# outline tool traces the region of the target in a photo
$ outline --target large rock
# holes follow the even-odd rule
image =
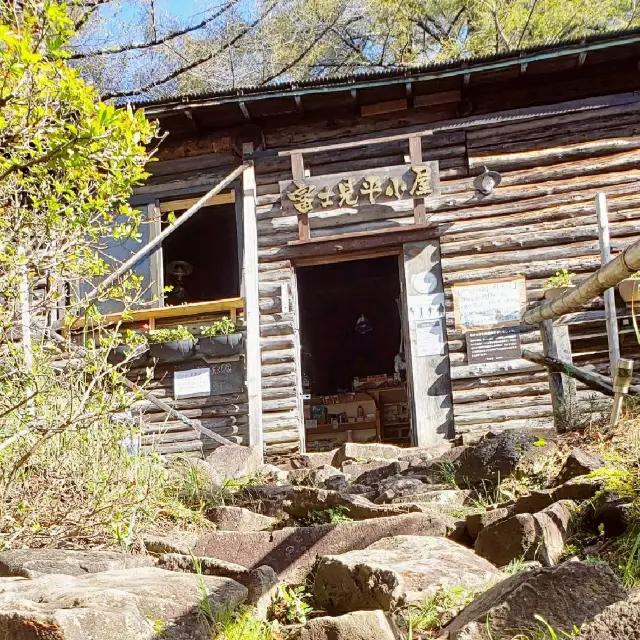
[[[237,506],[242,506],[260,514],[278,518],[284,515],[283,505],[295,488],[291,485],[258,485],[256,486],[247,486],[240,492],[236,494],[235,499]]]
[[[497,484],[500,480],[513,475],[536,472],[541,468],[543,463],[557,450],[556,445],[552,442],[546,442],[531,434],[517,430],[506,430],[498,435],[493,435],[475,446],[469,447],[458,458],[455,476],[456,482],[459,486],[475,486],[487,483]]]
[[[311,620],[293,636],[292,640],[400,640],[402,636],[390,618],[382,611],[359,611],[350,613],[337,617],[320,617]]]
[[[241,507],[225,506],[209,508],[206,513],[207,517],[210,521],[214,522],[219,530],[232,531],[257,531],[269,529],[277,522],[278,519],[256,513],[250,510]]]
[[[365,462],[348,461],[342,464],[342,471],[349,475],[353,483],[371,486],[375,486],[388,477],[397,475],[409,467],[409,463],[399,461],[377,460],[372,460]]]
[[[133,569],[115,570],[81,576],[47,575],[27,581],[12,578],[0,579],[0,638],[20,640],[152,640],[162,637],[168,640],[206,640],[211,636],[198,617],[200,594],[197,584],[199,579],[207,588],[209,607],[214,614],[223,608],[236,606],[247,598],[247,589],[231,579],[178,573],[148,567]]]
[[[573,449],[570,453],[560,471],[558,475],[553,482],[554,486],[558,486],[576,477],[586,475],[605,466],[605,460],[599,455],[586,452],[580,449]]]
[[[339,467],[348,460],[365,461],[375,459],[397,460],[406,450],[396,446],[387,444],[373,444],[345,443],[336,451],[332,462],[332,466]]]
[[[569,533],[573,503],[567,501],[556,503],[536,514],[519,514],[486,527],[478,533],[474,547],[476,552],[497,566],[505,566],[514,559],[538,560],[545,566],[551,566],[558,562],[562,554],[566,539]]]
[[[608,606],[624,598],[625,594],[618,580],[609,567],[578,562],[567,562],[556,567],[538,569],[522,572],[508,578],[474,599],[445,629],[450,640],[512,640],[517,633],[525,633],[529,630],[540,630],[539,623],[533,618],[537,613],[558,632],[571,633],[573,628],[593,619]],[[600,636],[597,640],[608,640],[610,636]]]
[[[590,478],[586,476],[580,476],[572,479],[553,490],[553,496],[556,501],[563,500],[583,501],[593,498],[603,487],[605,483],[604,478]]]
[[[483,529],[496,523],[507,519],[515,515],[512,509],[504,507],[500,507],[480,513],[471,514],[466,517],[466,523],[467,531],[474,541]]]
[[[299,518],[307,517],[310,513],[332,509],[341,508],[347,511],[346,515],[354,520],[359,520],[371,518],[394,516],[404,513],[417,512],[422,509],[413,505],[381,505],[373,503],[363,496],[355,494],[354,495],[309,487],[294,487],[282,505],[283,510],[290,515]]]
[[[411,536],[398,536],[383,539],[362,550],[322,557],[319,563],[314,586],[314,595],[317,602],[330,613],[342,613],[364,609],[381,609],[389,611],[408,602],[416,601],[446,585],[471,587],[480,586],[501,576],[500,570],[465,547],[444,538]]]
[[[248,588],[248,603],[256,604],[278,584],[277,575],[272,568],[265,565],[252,569],[248,569],[239,565],[214,558],[204,557],[196,558],[197,569],[194,560],[195,556],[175,553],[165,553],[158,559],[158,563],[161,568],[184,573],[200,573],[207,576],[230,578]]]
[[[289,463],[293,469],[311,469],[326,465],[331,465],[337,449],[325,452],[317,452],[298,454],[289,458]]]
[[[610,605],[592,619],[581,626],[579,640],[640,640],[640,592],[635,592],[625,599]]]
[[[309,527],[285,528],[269,532],[227,532],[219,531],[202,534],[193,551],[199,556],[213,557],[250,568],[267,565],[273,568],[282,579],[302,582],[315,563],[319,555],[338,554],[357,549],[361,549],[385,537],[403,535],[445,536],[455,531],[455,522],[450,518],[430,513],[410,513],[410,514],[337,524],[331,524]]]
[[[148,555],[135,555],[104,551],[85,551],[46,549],[18,549],[0,552],[0,577],[14,577],[34,578],[46,574],[61,574],[73,576],[77,576],[111,570],[155,565],[157,559]]]
[[[206,464],[211,467],[220,480],[237,479],[243,477],[249,477],[255,475],[262,465],[261,454],[259,448],[237,445],[224,445],[217,448],[210,454],[205,459]]]

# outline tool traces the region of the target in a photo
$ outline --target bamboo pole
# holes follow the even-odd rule
[[[613,260],[599,269],[576,287],[559,297],[544,303],[525,312],[522,319],[525,324],[537,325],[546,320],[556,318],[565,314],[580,310],[584,305],[610,288],[616,286],[619,282],[640,270],[640,239],[631,245]]]
[[[612,378],[620,357],[617,317],[615,303],[615,292],[613,288],[609,288],[604,292],[605,314],[609,356],[610,370]],[[596,196],[596,208],[599,242],[602,266],[611,262],[611,255],[609,225],[606,195],[600,191]]]
[[[174,224],[170,225],[126,261],[113,273],[92,290],[85,298],[85,304],[92,302],[101,293],[152,252],[171,234],[190,219],[196,213],[207,204],[210,199],[221,191],[238,177],[249,167],[249,163],[244,163],[235,169],[203,196],[177,219]]]

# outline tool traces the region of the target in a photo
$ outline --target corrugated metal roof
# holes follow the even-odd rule
[[[422,65],[397,67],[380,71],[365,71],[355,74],[328,76],[320,78],[300,81],[248,86],[225,90],[179,94],[158,99],[141,99],[134,102],[132,106],[147,107],[158,107],[219,99],[223,102],[238,101],[244,99],[267,98],[277,94],[289,93],[299,95],[329,88],[338,89],[364,83],[397,79],[412,78],[423,75],[436,75],[443,72],[454,71],[461,73],[470,73],[487,64],[506,61],[519,62],[524,58],[554,52],[558,55],[570,55],[581,47],[592,48],[588,45],[602,45],[594,48],[606,48],[640,42],[640,28],[610,31],[578,38],[553,42],[524,48],[505,53],[449,60]]]

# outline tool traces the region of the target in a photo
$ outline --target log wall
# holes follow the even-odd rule
[[[174,371],[201,368],[227,362],[240,362],[244,369],[244,355],[225,358],[202,358],[197,356],[178,364],[155,364],[151,380],[146,380],[146,367],[140,366],[131,370],[130,377],[138,382],[154,395],[190,418],[200,420],[203,426],[237,444],[248,444],[248,402],[246,387],[238,393],[179,399],[174,399],[173,382]],[[139,400],[128,411],[127,419],[133,418],[141,432],[141,445],[143,450],[154,450],[165,456],[177,454],[201,457],[218,446],[218,443],[164,412],[147,400]],[[204,314],[200,316],[176,317],[157,321],[156,328],[183,325],[197,335],[200,326],[206,326],[220,318],[223,314]],[[236,319],[237,331],[246,333],[242,316]]]
[[[545,279],[564,267],[581,277],[600,266],[594,199],[597,191],[605,191],[609,204],[613,253],[618,253],[638,237],[640,178],[640,113],[636,102],[559,115],[543,116],[511,123],[476,126],[422,137],[424,160],[439,160],[442,195],[427,202],[427,221],[441,225],[442,266],[447,306],[447,329],[453,388],[456,434],[472,438],[488,430],[515,427],[551,427],[554,421],[545,372],[523,360],[477,365],[467,364],[465,335],[454,327],[451,286],[456,283],[520,275],[526,276],[528,301],[532,304],[542,300]],[[289,295],[294,286],[294,265],[286,259],[288,242],[298,239],[297,217],[282,212],[277,181],[292,178],[289,157],[268,157],[256,162],[264,377],[265,434],[268,447],[289,448],[297,440],[299,377],[295,355],[296,300],[288,299],[288,313],[283,313],[281,284],[286,284]],[[413,223],[412,201],[381,206],[310,214],[311,237],[386,228]],[[304,161],[312,176],[402,164],[409,148],[406,140],[304,155]],[[608,374],[608,359],[602,300],[596,301],[570,324],[574,361]],[[620,330],[623,356],[636,358],[640,350],[622,300],[618,300],[621,310]],[[502,182],[490,196],[483,196],[474,189],[473,179],[485,166],[502,174]],[[318,128],[314,139],[306,128],[289,127],[286,131],[288,149],[327,138],[327,131]],[[576,419],[590,420],[607,402],[579,386],[583,411]],[[522,343],[529,348],[541,349],[538,329],[522,326]],[[283,140],[283,130],[265,133],[267,146]],[[346,132],[333,130],[331,139],[340,140]]]

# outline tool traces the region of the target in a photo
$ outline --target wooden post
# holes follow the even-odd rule
[[[291,156],[292,176],[294,181],[303,180],[305,176],[304,161],[303,155],[300,153],[296,153]],[[304,241],[310,239],[310,231],[308,213],[298,214],[298,220],[299,240]]]
[[[617,317],[615,303],[615,293],[613,288],[608,288],[603,294],[605,306],[605,312],[610,368],[612,378],[620,358],[620,351],[618,333]],[[596,207],[599,241],[602,265],[605,265],[611,261],[611,254],[608,215],[606,197],[604,193],[600,192],[596,194]]]
[[[413,136],[409,138],[409,153],[411,162],[416,164],[421,163],[423,158],[422,151],[422,141],[420,136]],[[422,224],[426,223],[426,211],[424,198],[414,199],[414,224]]]
[[[440,259],[440,244],[438,239],[429,241],[404,244],[401,264],[403,312],[405,339],[405,354],[407,365],[408,391],[412,417],[412,443],[416,446],[424,446],[437,443],[454,435],[452,394],[444,312],[444,298]]]
[[[575,418],[576,402],[576,381],[562,373],[548,371],[550,389],[556,432],[565,433],[571,426],[572,422]],[[554,326],[551,320],[545,320],[540,327],[544,355],[571,363],[572,363],[572,356],[568,325]]]
[[[626,358],[619,358],[615,371],[614,386],[615,393],[613,403],[610,424],[611,428],[615,427],[620,417],[624,397],[628,392],[630,387],[633,371],[634,361]]]
[[[247,386],[249,409],[249,446],[256,447],[263,457],[262,400],[260,331],[260,321],[258,279],[258,256],[256,210],[256,190],[255,169],[252,161],[242,174],[243,207],[243,228],[244,250],[242,265],[245,290],[245,318],[247,337],[246,364]],[[247,156],[253,152],[253,143],[243,143],[243,155]]]

